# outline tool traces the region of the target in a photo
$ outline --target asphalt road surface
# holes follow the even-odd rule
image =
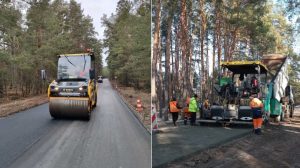
[[[48,109],[48,103],[8,117],[0,119],[0,168],[4,168],[8,167],[13,168],[80,168],[146,168],[151,166],[151,156],[150,135],[138,121],[118,96],[112,88],[108,80],[99,85],[98,98],[98,103],[92,114],[90,121],[68,120],[55,120],[51,118]]]

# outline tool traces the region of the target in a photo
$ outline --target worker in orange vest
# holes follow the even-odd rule
[[[251,107],[253,114],[253,119],[254,133],[260,135],[261,133],[261,129],[263,121],[262,116],[262,111],[263,105],[262,101],[257,98],[256,99],[256,95],[252,95],[251,97],[250,95],[250,101],[249,106]]]
[[[172,115],[172,118],[174,126],[177,126],[176,121],[178,120],[178,116],[179,114],[180,108],[177,102],[175,96],[172,100],[171,102],[170,100],[169,106],[169,110]]]

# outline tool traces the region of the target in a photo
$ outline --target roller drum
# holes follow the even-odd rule
[[[50,113],[53,118],[76,118],[89,119],[91,110],[89,100],[88,98],[71,98],[51,97],[49,103],[49,109]]]

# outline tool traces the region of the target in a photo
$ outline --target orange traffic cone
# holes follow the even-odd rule
[[[136,108],[137,106],[136,110],[139,112],[141,112],[143,109],[142,103],[140,99],[137,99],[137,103]]]

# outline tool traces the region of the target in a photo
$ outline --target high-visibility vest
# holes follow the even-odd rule
[[[175,101],[171,101],[169,104],[170,108],[170,112],[179,112],[179,109],[177,107],[177,102]]]
[[[193,97],[190,99],[189,110],[189,112],[198,112],[199,111],[196,99]]]
[[[254,98],[250,101],[249,106],[252,108],[262,108],[263,106],[263,105],[262,101],[257,98]]]

